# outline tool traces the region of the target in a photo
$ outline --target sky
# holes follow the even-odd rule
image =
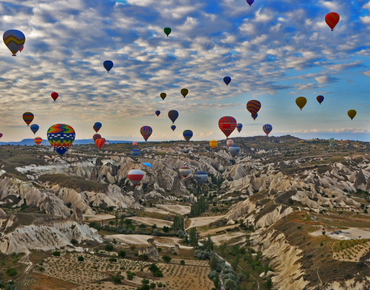
[[[2,0],[0,4],[0,26],[2,30],[15,29],[22,31],[26,35],[25,49],[14,57],[4,44],[0,44],[0,125],[1,141],[17,141],[28,138],[41,137],[45,139],[48,128],[57,123],[68,124],[76,130],[76,139],[89,139],[95,132],[92,127],[96,121],[103,124],[99,133],[108,140],[132,140],[141,141],[140,128],[145,125],[152,126],[153,132],[150,141],[183,139],[182,132],[188,128],[194,132],[193,140],[218,140],[226,138],[217,125],[222,116],[232,116],[244,126],[240,134],[235,130],[230,138],[263,135],[262,126],[267,123],[273,125],[272,136],[293,135],[302,138],[331,138],[370,141],[370,104],[369,95],[370,73],[370,2],[366,0],[349,1],[297,0],[257,0],[250,6],[243,0],[196,1],[192,0],[128,0],[124,1],[102,0]],[[33,123],[41,126],[35,136],[22,120],[22,114],[29,111],[36,115]],[[253,120],[246,108],[246,103],[254,98],[262,103],[257,119]],[[340,21],[332,32],[325,22],[325,17],[330,11],[340,14]],[[179,114],[174,133],[170,128],[172,123],[168,116],[169,110],[177,110]],[[307,103],[302,112],[294,102],[299,95],[307,98]],[[102,67],[105,60],[113,60],[114,66],[109,73]],[[346,114],[351,108],[358,112],[352,121]],[[227,87],[223,81],[224,76],[230,76],[232,80]],[[162,30],[169,26],[172,30],[168,38]],[[184,99],[180,92],[183,87],[190,92]],[[50,95],[54,91],[60,95],[55,103]],[[316,100],[317,95],[323,95],[325,99],[321,105]],[[164,102],[160,97],[161,92],[168,93]],[[158,118],[155,114],[156,110],[162,111]]]

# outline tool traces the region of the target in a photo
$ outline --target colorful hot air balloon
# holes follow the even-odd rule
[[[132,146],[137,146],[138,144],[135,140],[132,144]]]
[[[238,123],[237,125],[237,129],[239,133],[240,133],[243,127],[242,123]]]
[[[149,126],[143,126],[140,130],[141,134],[143,137],[146,142],[147,140],[151,135],[153,131],[151,127]]]
[[[39,126],[36,124],[34,124],[30,126],[31,131],[35,134],[39,129]]]
[[[0,132],[0,139],[3,135],[2,132],[1,134]]]
[[[209,143],[210,147],[213,149],[217,147],[218,143],[216,140],[211,140]]]
[[[246,107],[247,109],[251,114],[254,119],[257,118],[258,115],[257,114],[259,111],[261,107],[261,103],[257,100],[251,100],[247,103]]]
[[[246,0],[247,3],[251,6],[254,2],[254,0]]]
[[[267,137],[272,130],[273,129],[271,125],[270,124],[266,124],[263,126],[263,131],[266,133]]]
[[[335,139],[334,138],[330,138],[329,141],[331,147],[334,147],[335,145]]]
[[[358,113],[354,110],[349,110],[348,113],[348,115],[351,119],[352,121],[353,119],[356,115]]]
[[[160,96],[162,99],[163,100],[166,98],[167,94],[163,92],[160,94]]]
[[[163,29],[165,30],[164,31],[167,36],[168,37],[171,32],[171,28],[167,27]]]
[[[55,124],[49,128],[47,132],[47,136],[49,143],[53,146],[55,151],[60,155],[64,155],[72,145],[74,141],[75,137],[75,133],[74,129],[70,126],[65,124]]]
[[[194,177],[196,181],[197,181],[200,186],[201,186],[207,181],[208,177],[207,173],[203,171],[199,171],[195,173]]]
[[[333,30],[337,24],[339,22],[340,18],[339,14],[335,13],[336,12],[331,12],[326,15],[325,20],[327,24],[331,29],[333,32]]]
[[[93,137],[94,143],[98,138],[99,140],[102,136],[99,134],[94,134]]]
[[[144,174],[140,169],[133,169],[128,172],[128,178],[136,188],[137,184],[138,185],[143,178]]]
[[[152,169],[153,168],[151,164],[149,163],[144,163],[142,164]]]
[[[176,126],[175,125],[171,125],[171,129],[174,131],[176,128]]]
[[[187,90],[189,89],[184,88],[182,90],[181,88],[181,93],[185,99],[185,97],[186,97],[189,91]]]
[[[307,101],[307,99],[305,97],[301,96],[297,98],[296,101],[297,106],[302,110],[302,108],[306,105]]]
[[[34,117],[33,113],[29,112],[25,112],[23,115],[23,119],[28,126],[29,126],[29,124],[33,121]]]
[[[224,81],[227,86],[231,81],[231,77],[227,76],[225,77],[224,77],[223,81]]]
[[[193,136],[193,132],[190,130],[185,130],[184,132],[183,130],[183,135],[185,140],[188,142],[189,142],[189,141],[192,137]]]
[[[237,122],[236,122],[235,118],[234,118],[230,116],[225,116],[221,118],[220,119],[218,125],[221,130],[226,136],[228,138],[230,134],[234,131],[237,126]]]
[[[258,114],[251,114],[251,117],[255,120],[258,116]]]
[[[5,44],[8,48],[13,54],[13,56],[16,56],[16,54],[23,46],[25,42],[25,36],[21,31],[15,30],[7,30],[3,35],[3,40]]]
[[[179,115],[178,111],[174,110],[172,110],[168,112],[168,116],[174,124],[174,122],[175,122]]]
[[[239,154],[240,148],[236,145],[232,145],[229,147],[229,151],[232,157],[234,157]]]
[[[323,102],[324,98],[322,95],[318,95],[320,96],[316,96],[318,97],[316,98],[319,103],[321,104]]]
[[[186,178],[191,172],[190,168],[186,166],[184,166],[180,168],[179,171],[183,178],[186,179]]]
[[[38,137],[37,137],[34,139],[34,141],[37,145],[38,147],[42,142],[43,141],[42,138]]]
[[[24,48],[24,44],[19,50],[19,52],[22,52]]]
[[[160,115],[160,111],[158,110],[156,110],[155,113],[158,117]]]
[[[95,143],[97,146],[99,150],[105,145],[106,139],[104,138],[100,138],[96,140]]]
[[[96,133],[101,129],[102,125],[102,123],[98,122],[97,122],[93,125],[93,129],[97,132]]]
[[[235,142],[231,139],[228,139],[226,143],[228,147],[232,146],[234,143]]]
[[[110,144],[108,140],[107,142],[106,140],[105,145],[109,145]]]
[[[52,95],[51,96],[54,101],[56,101],[56,100],[58,97],[59,96],[58,93],[54,92],[50,94]]]
[[[132,149],[131,154],[131,155],[136,157],[140,156],[140,150],[138,149]]]
[[[108,60],[107,60],[106,61],[105,60],[103,64],[104,68],[107,70],[108,74],[109,72],[113,67],[114,65],[112,61]]]

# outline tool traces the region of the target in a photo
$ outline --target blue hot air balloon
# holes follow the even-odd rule
[[[246,0],[247,3],[251,6],[254,2],[254,0]]]
[[[174,123],[178,117],[179,115],[178,111],[174,110],[170,110],[172,111],[169,111],[168,115],[172,122]]]
[[[108,60],[104,61],[103,65],[104,67],[107,71],[109,74],[109,71],[113,68],[113,64],[114,65],[112,61]]]
[[[152,169],[153,168],[151,164],[149,163],[143,163],[143,165],[144,165],[151,168]]]
[[[324,96],[320,95],[318,96],[317,96],[316,100],[317,98],[317,101],[321,104],[323,102],[324,98]]]
[[[102,123],[98,122],[97,122],[93,125],[93,129],[97,132],[96,133],[101,129],[102,125]]]
[[[208,177],[207,173],[203,171],[199,171],[195,173],[194,177],[196,181],[197,181],[200,186],[201,186],[207,181]]]
[[[193,136],[193,132],[190,130],[185,130],[183,133],[184,138],[188,143],[189,141],[192,137]]]
[[[31,131],[35,134],[39,129],[39,126],[36,124],[34,124],[30,126]]]
[[[138,149],[132,149],[131,153],[133,157],[134,156],[136,157],[140,156],[140,150]]]
[[[160,111],[158,110],[156,110],[155,113],[158,117],[160,115]]]
[[[176,126],[175,125],[171,125],[171,129],[174,131],[176,128]]]
[[[234,157],[239,154],[240,148],[236,145],[232,145],[229,147],[229,151],[232,157]]]
[[[263,126],[263,131],[266,133],[267,137],[272,130],[273,129],[271,125],[270,124],[266,124]]]
[[[231,77],[227,76],[225,77],[223,78],[225,79],[223,79],[226,85],[228,85],[231,81]]]
[[[237,125],[237,129],[239,133],[240,133],[243,127],[242,123],[238,123]]]

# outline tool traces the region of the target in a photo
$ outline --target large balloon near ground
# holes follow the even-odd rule
[[[183,136],[186,141],[189,142],[193,135],[193,132],[190,130],[187,130],[183,131]]]
[[[229,151],[232,157],[234,157],[239,154],[240,149],[237,145],[233,145],[229,147]]]
[[[324,98],[324,96],[320,95],[318,96],[317,96],[316,100],[317,98],[317,101],[321,104],[323,102]]]
[[[42,138],[38,137],[37,137],[34,139],[34,141],[37,145],[38,147],[42,142],[43,141]]]
[[[228,147],[232,146],[234,143],[235,142],[231,139],[228,139],[226,143]]]
[[[171,28],[167,27],[163,29],[165,30],[164,31],[167,36],[168,37],[171,32]]]
[[[174,110],[172,110],[168,112],[168,116],[174,124],[174,122],[175,122],[179,115],[178,111]]]
[[[98,139],[102,138],[101,137],[101,135],[99,134],[94,134],[93,137],[94,142]]]
[[[238,123],[237,125],[237,129],[239,133],[240,133],[243,127],[242,123]]]
[[[25,36],[21,31],[17,30],[7,30],[3,35],[3,40],[5,44],[12,53],[14,57],[16,54],[23,46],[25,42]]]
[[[216,140],[211,140],[209,143],[210,147],[213,149],[217,147],[218,143]]]
[[[143,126],[140,130],[140,132],[143,137],[145,141],[147,141],[149,137],[150,137],[153,131],[151,127],[149,126]]]
[[[105,144],[106,139],[104,138],[100,138],[96,140],[95,143],[99,149],[100,150]]]
[[[106,61],[105,60],[103,64],[104,68],[107,70],[108,74],[109,72],[113,67],[114,65],[112,61],[108,60],[107,60]]]
[[[101,129],[102,125],[100,122],[97,122],[93,125],[93,129],[97,132]]]
[[[268,136],[270,132],[271,132],[273,128],[272,129],[272,125],[268,124],[266,124],[263,126],[263,130],[266,134]]]
[[[182,90],[181,88],[181,93],[183,96],[185,98],[189,91],[187,90],[189,89],[184,88]]]
[[[208,174],[206,172],[202,171],[199,171],[195,173],[194,177],[195,179],[198,183],[198,184],[202,186],[207,180],[208,178]]]
[[[137,184],[138,185],[143,178],[144,174],[140,169],[133,169],[128,172],[128,178],[136,188]]]
[[[167,94],[163,92],[160,94],[160,96],[162,99],[163,100],[166,98]]]
[[[47,133],[47,137],[49,142],[54,148],[54,149],[58,154],[63,155],[67,152],[72,145],[75,139],[75,133],[74,129],[70,126],[65,124],[55,124],[48,129]]]
[[[131,154],[131,155],[136,157],[140,156],[140,150],[138,149],[132,149]]]
[[[348,112],[348,116],[352,119],[351,120],[356,116],[357,112],[354,110],[349,110]]]
[[[181,175],[182,175],[184,179],[189,175],[191,171],[189,167],[185,166],[184,166],[180,168],[179,171]]]
[[[223,79],[226,85],[228,85],[231,81],[231,77],[227,76],[225,77],[223,78],[225,79]]]
[[[339,22],[340,18],[339,14],[335,13],[336,12],[331,12],[326,15],[325,20],[327,24],[331,29],[333,32],[333,30],[337,24]]]
[[[306,105],[307,101],[307,99],[305,97],[301,96],[297,98],[296,101],[297,106],[302,110],[305,105]]]
[[[23,119],[28,126],[29,126],[29,124],[33,121],[34,117],[33,113],[29,112],[25,112],[23,115]]]
[[[31,131],[35,134],[39,129],[39,126],[36,124],[34,124],[30,126]]]
[[[58,97],[59,96],[58,93],[54,92],[52,94],[51,92],[51,97],[52,97],[55,102]]]
[[[230,116],[225,116],[221,118],[220,119],[218,125],[221,130],[225,135],[227,137],[234,131],[237,126],[237,122],[236,119]]]
[[[175,125],[171,125],[171,129],[174,131],[176,128],[176,126]]]

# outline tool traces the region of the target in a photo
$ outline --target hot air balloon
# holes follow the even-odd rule
[[[236,145],[232,145],[229,147],[229,151],[232,157],[234,157],[239,154],[240,148]]]
[[[155,113],[158,117],[160,115],[160,111],[158,110],[156,110]]]
[[[175,125],[171,125],[171,129],[174,131],[176,128],[176,126]]]
[[[326,15],[325,20],[327,24],[331,29],[333,32],[333,30],[337,24],[339,22],[340,18],[339,14],[335,13],[336,12],[331,12]]]
[[[220,119],[218,125],[221,130],[226,136],[228,138],[230,134],[234,131],[237,126],[237,122],[236,122],[235,118],[234,118],[230,116],[225,116],[221,118]]]
[[[251,6],[254,2],[254,0],[246,0],[247,3]]]
[[[106,61],[105,60],[103,64],[104,68],[107,70],[108,74],[109,72],[113,67],[114,65],[112,61],[108,60],[107,60]]]
[[[329,141],[331,147],[334,147],[335,145],[335,139],[334,138],[330,138]]]
[[[25,42],[25,36],[21,31],[15,30],[7,30],[3,35],[3,40],[5,44],[8,48],[13,54],[13,56],[16,56],[16,54],[23,46]]]
[[[258,114],[251,114],[251,117],[255,120],[258,116]]]
[[[106,140],[105,145],[109,145],[110,143],[107,141]]]
[[[101,129],[102,125],[102,123],[98,122],[97,122],[93,125],[93,129],[97,132]]]
[[[23,119],[28,126],[29,126],[29,124],[33,121],[34,117],[33,113],[29,112],[25,112],[23,115]]]
[[[131,155],[136,157],[140,156],[140,150],[138,149],[132,149],[131,154]]]
[[[54,92],[50,94],[52,95],[51,96],[54,101],[56,101],[56,100],[58,97],[59,96],[58,93]]]
[[[321,104],[323,102],[324,98],[322,95],[318,95],[320,96],[316,96],[318,97],[316,98],[319,103]]]
[[[34,139],[34,141],[37,145],[38,147],[42,142],[43,141],[42,138],[38,137],[37,137]]]
[[[151,164],[149,163],[143,163],[143,165],[144,165],[151,168],[152,169],[153,168]]]
[[[352,121],[353,119],[356,115],[358,113],[354,110],[349,110],[348,113],[348,115],[351,119]]]
[[[232,146],[234,143],[235,142],[231,139],[228,139],[226,143],[228,147]]]
[[[263,126],[263,131],[266,133],[267,137],[272,130],[273,129],[271,125],[270,124],[266,124]]]
[[[95,143],[97,146],[99,150],[105,145],[105,143],[106,139],[104,138],[100,138],[96,140]]]
[[[98,139],[102,138],[101,137],[101,135],[99,134],[94,134],[93,137],[94,142]]]
[[[138,144],[135,140],[132,144],[132,146],[137,146]]]
[[[227,77],[224,77],[223,81],[224,81],[227,86],[231,81],[231,78],[229,76],[225,76]]]
[[[133,169],[128,172],[128,178],[136,188],[137,184],[138,185],[143,178],[144,174],[140,169]]]
[[[55,151],[60,155],[64,155],[72,145],[74,141],[75,137],[75,133],[74,129],[70,126],[65,124],[55,124],[49,128],[47,132],[47,136],[49,143],[53,146]]]
[[[187,90],[189,89],[184,88],[182,90],[181,88],[181,93],[185,99],[185,97],[186,97],[189,91]]]
[[[174,122],[175,122],[179,115],[178,111],[174,110],[172,110],[168,112],[168,116],[174,124]]]
[[[191,171],[189,167],[185,166],[184,166],[180,168],[179,171],[181,175],[182,175],[185,180],[186,178],[190,173]]]
[[[19,50],[19,52],[22,52],[24,48],[24,44]]]
[[[307,101],[307,99],[305,97],[301,96],[297,98],[296,101],[297,106],[302,110],[302,108],[306,105]]]
[[[163,29],[165,30],[164,31],[167,36],[168,37],[171,32],[171,28],[167,27]]]
[[[146,142],[147,140],[151,135],[153,131],[151,127],[149,126],[143,126],[140,130],[141,134],[143,137]]]
[[[160,95],[160,96],[162,99],[163,101],[165,99],[167,95],[165,94],[167,93],[162,92]]]
[[[207,181],[208,177],[207,173],[203,171],[199,171],[195,173],[194,177],[196,181],[197,181],[200,186],[201,186]]]
[[[34,124],[30,126],[31,131],[35,134],[39,129],[39,126],[36,124]]]
[[[190,130],[185,130],[184,132],[183,130],[183,135],[185,140],[188,142],[189,142],[189,141],[192,137],[193,136],[193,132]]]
[[[237,129],[239,133],[240,133],[243,127],[242,123],[238,123],[237,125]]]
[[[0,139],[3,135],[2,132],[1,134],[0,132]]]
[[[261,103],[257,100],[251,100],[247,103],[246,107],[247,109],[251,114],[255,121],[255,118],[257,118],[258,115],[257,114],[259,111],[261,107]],[[255,117],[254,116],[255,114]]]
[[[213,149],[217,147],[218,143],[216,140],[211,140],[209,143],[210,147]]]

